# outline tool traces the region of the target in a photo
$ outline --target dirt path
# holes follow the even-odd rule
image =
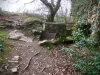
[[[9,59],[9,61],[12,57],[17,56],[19,56],[20,57],[18,65],[19,65],[19,67],[18,74],[14,74],[17,75],[72,75],[71,68],[71,64],[68,58],[69,58],[66,54],[65,52],[61,51],[61,49],[63,45],[61,45],[55,46],[53,50],[46,50],[38,45],[38,40],[36,39],[31,42],[24,41],[20,40],[7,40],[7,41],[11,46],[10,45],[11,53],[10,52],[11,56]],[[14,66],[10,65],[9,65],[11,69]],[[9,74],[10,75],[15,75],[10,72],[9,73]],[[13,30],[8,30],[8,32],[11,31]],[[23,33],[19,31],[21,30],[17,30],[21,33]],[[25,36],[28,37],[30,36]]]
[[[38,40],[36,40],[31,43],[24,42],[20,41],[10,40],[9,43],[12,44],[13,47],[11,49],[13,50],[11,51],[12,57],[16,55],[20,56],[20,60],[19,65],[20,63],[19,75],[71,75],[70,72],[70,63],[67,58],[69,58],[66,55],[66,53],[61,51],[60,48],[62,47],[55,47],[55,49],[51,51],[46,50],[39,46],[38,47],[37,41]]]

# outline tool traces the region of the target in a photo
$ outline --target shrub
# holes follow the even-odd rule
[[[70,58],[71,61],[75,63],[73,67],[74,68],[73,75],[99,75],[100,73],[100,53],[98,45],[96,46],[94,45],[99,43],[98,42],[93,40],[88,39],[88,36],[86,36],[84,30],[83,26],[85,21],[83,19],[79,19],[81,20],[77,21],[76,26],[79,28],[75,28],[77,29],[73,31],[72,36],[73,34],[73,38],[75,41],[75,45],[74,45],[76,48],[76,50],[71,49],[67,48],[63,48],[62,50],[63,50],[73,57]]]
[[[95,52],[93,51],[89,53],[88,57],[82,59],[78,59],[78,60],[74,66],[75,67],[75,71],[79,74],[78,75],[80,74],[81,75],[99,75],[100,73],[100,59],[99,61],[100,57],[100,52]],[[82,72],[79,73],[76,71],[80,70]]]
[[[3,39],[8,39],[10,37],[5,31],[1,31],[0,29],[0,38]]]
[[[23,22],[24,27],[25,29],[30,28],[31,28],[31,29],[35,27],[40,26],[42,25],[42,21],[39,19],[31,17],[27,17],[29,18],[25,18]]]
[[[3,12],[2,8],[0,8],[0,16],[1,16],[5,15],[4,10]]]
[[[100,57],[100,51],[93,51],[79,50],[75,50],[75,51],[69,48],[63,48],[61,49],[65,51],[66,52],[68,52],[66,53],[72,56],[70,59],[71,61],[75,63],[73,67],[74,68],[73,75],[99,75],[100,73],[100,59],[99,61]]]
[[[79,21],[76,22],[76,29],[72,32],[73,38],[75,41],[75,47],[82,49],[80,48],[82,48],[86,50],[98,50],[98,46],[96,46],[94,45],[98,43],[99,42],[92,40],[88,39],[89,37],[89,33],[88,36],[86,32],[89,32],[90,31],[89,28],[84,28],[85,22],[85,20],[81,18],[80,17]],[[90,27],[90,26],[89,25],[89,27]],[[86,29],[87,29],[87,30],[86,31]]]
[[[31,17],[27,17],[29,18],[25,18],[23,23],[26,24],[24,23],[32,22],[33,20],[33,22],[37,21],[38,22],[42,22],[40,19]]]

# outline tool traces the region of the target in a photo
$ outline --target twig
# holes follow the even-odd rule
[[[39,72],[43,72],[44,71],[46,67],[43,67],[41,71]]]
[[[24,5],[17,10],[17,12],[21,10],[23,8],[28,4],[33,3],[35,0],[30,1],[32,2],[24,3]]]
[[[20,1],[21,0],[19,0],[15,1],[14,3],[11,3],[9,0],[8,3],[13,4],[14,4]]]

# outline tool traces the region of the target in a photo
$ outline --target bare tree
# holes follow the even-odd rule
[[[45,4],[45,5],[48,9],[49,10],[49,14],[47,20],[49,22],[53,22],[54,20],[55,15],[57,12],[60,6],[60,4],[61,0],[57,0],[57,3],[55,5],[54,0],[51,0],[51,2],[48,2],[48,0],[41,0],[42,3]]]

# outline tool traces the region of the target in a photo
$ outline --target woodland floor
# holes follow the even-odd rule
[[[13,64],[9,64],[8,69],[8,71],[7,69],[5,75],[72,75],[72,64],[69,60],[70,56],[66,55],[68,54],[61,50],[62,47],[72,47],[72,44],[68,44],[64,45],[66,44],[55,45],[54,47],[55,48],[51,50],[47,50],[42,47],[38,45],[38,39],[34,39],[33,38],[35,38],[30,35],[29,35],[23,31],[22,30],[18,30],[18,28],[17,31],[19,31],[21,33],[25,34],[25,36],[31,38],[34,40],[31,41],[33,42],[31,42],[24,41],[16,40],[9,39],[5,41],[10,45],[9,50],[10,48],[10,54],[8,58],[9,60],[13,58],[12,57],[16,56],[20,56],[19,63],[18,62],[19,66],[18,74],[12,74],[10,70],[10,68],[14,67],[11,65]],[[12,18],[16,23],[16,18],[22,19],[21,18],[20,16],[11,16],[8,18]],[[7,31],[8,34],[10,32],[15,30],[17,29],[15,28],[11,29],[5,29],[5,31]],[[1,18],[0,21],[2,20]],[[16,26],[15,23],[14,25]],[[1,73],[0,75],[2,75]]]

